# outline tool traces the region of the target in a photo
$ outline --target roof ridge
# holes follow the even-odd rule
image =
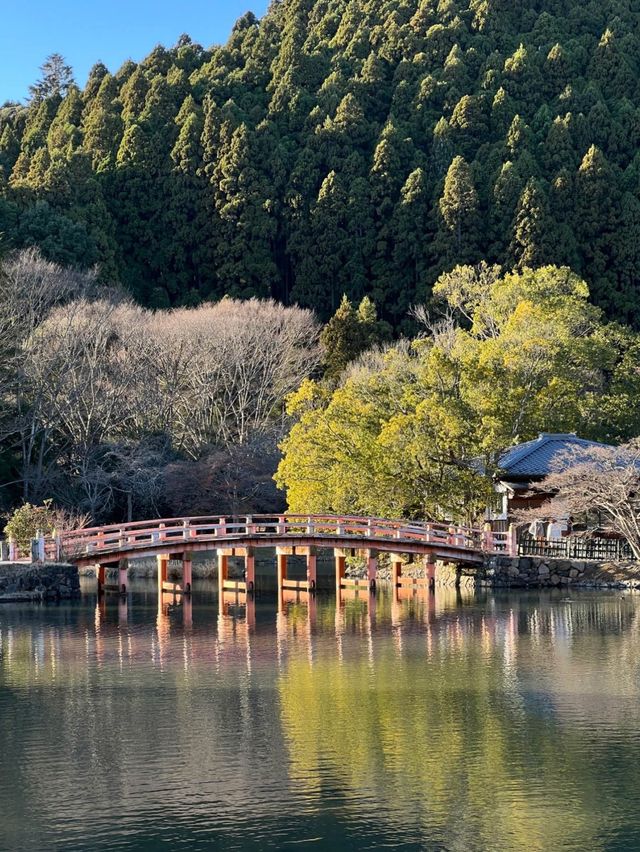
[[[512,457],[509,461],[510,465],[521,461],[541,446],[544,439],[542,433],[535,439],[533,439],[520,445],[516,445],[508,449],[503,453],[503,457],[510,453],[514,453]]]

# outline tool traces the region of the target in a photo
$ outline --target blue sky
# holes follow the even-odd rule
[[[8,99],[21,100],[27,96],[29,86],[39,75],[38,69],[47,55],[56,52],[63,54],[74,69],[78,84],[83,85],[90,67],[100,59],[114,72],[128,57],[140,61],[158,42],[171,47],[184,32],[205,46],[226,41],[235,20],[249,10],[261,17],[266,10],[269,0],[103,0],[6,0],[2,4],[2,26],[0,30],[0,104]]]

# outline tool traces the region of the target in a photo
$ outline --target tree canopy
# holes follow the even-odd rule
[[[349,368],[336,388],[307,379],[289,399],[289,413],[296,421],[282,444],[283,456],[277,475],[278,484],[286,490],[291,511],[299,512],[359,512],[383,516],[456,517],[471,520],[485,505],[491,491],[490,478],[503,448],[535,437],[540,431],[561,432],[578,430],[582,436],[608,441],[620,441],[640,432],[640,379],[636,368],[639,340],[633,332],[604,320],[602,310],[589,303],[586,283],[567,268],[549,267],[505,273],[484,263],[478,267],[459,267],[438,279],[433,294],[445,303],[444,317],[433,321],[425,310],[416,312],[425,324],[425,332],[410,343],[396,344],[385,351],[367,355]]]
[[[486,262],[509,268],[568,265],[589,284],[592,300],[612,318],[640,324],[638,290],[640,210],[640,74],[640,34],[636,12],[621,0],[554,0],[509,6],[497,0],[362,0],[279,0],[260,21],[250,14],[239,19],[226,45],[206,49],[183,36],[173,48],[156,47],[141,63],[126,62],[118,71],[96,63],[81,91],[61,56],[48,58],[28,104],[0,107],[0,230],[7,248],[38,245],[49,260],[85,268],[99,265],[101,279],[124,284],[139,303],[153,307],[188,305],[224,296],[272,298],[316,309],[325,321],[338,307],[343,292],[354,305],[370,295],[384,319],[399,327],[411,305],[427,301],[440,274],[462,263]]]

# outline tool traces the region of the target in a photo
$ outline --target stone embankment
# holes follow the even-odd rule
[[[49,563],[40,564],[0,563],[0,602],[71,599],[80,596],[80,581],[77,567],[72,565]]]
[[[620,563],[600,563],[583,560],[555,559],[543,557],[517,557],[495,556],[487,559],[484,568],[477,575],[477,581],[479,585],[516,588],[577,586],[585,588],[640,588],[640,565],[634,562]]]

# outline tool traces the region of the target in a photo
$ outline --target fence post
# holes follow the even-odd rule
[[[37,530],[36,537],[33,541],[32,546],[32,561],[39,562],[45,562],[45,538],[42,530]]]
[[[510,524],[508,529],[507,538],[507,547],[508,555],[512,557],[517,557],[518,553],[517,534],[516,528],[514,524]]]
[[[55,545],[55,558],[56,562],[60,562],[62,553],[62,538],[55,528],[54,530],[53,528],[52,535]]]
[[[44,561],[45,551],[45,540],[41,530],[37,530],[35,538],[31,540],[31,563],[40,563]]]
[[[9,538],[9,561],[14,562],[17,560],[17,547],[16,542],[13,538]]]
[[[494,549],[493,533],[491,524],[490,522],[486,522],[483,529],[482,546],[483,551],[488,552],[492,552]]]

